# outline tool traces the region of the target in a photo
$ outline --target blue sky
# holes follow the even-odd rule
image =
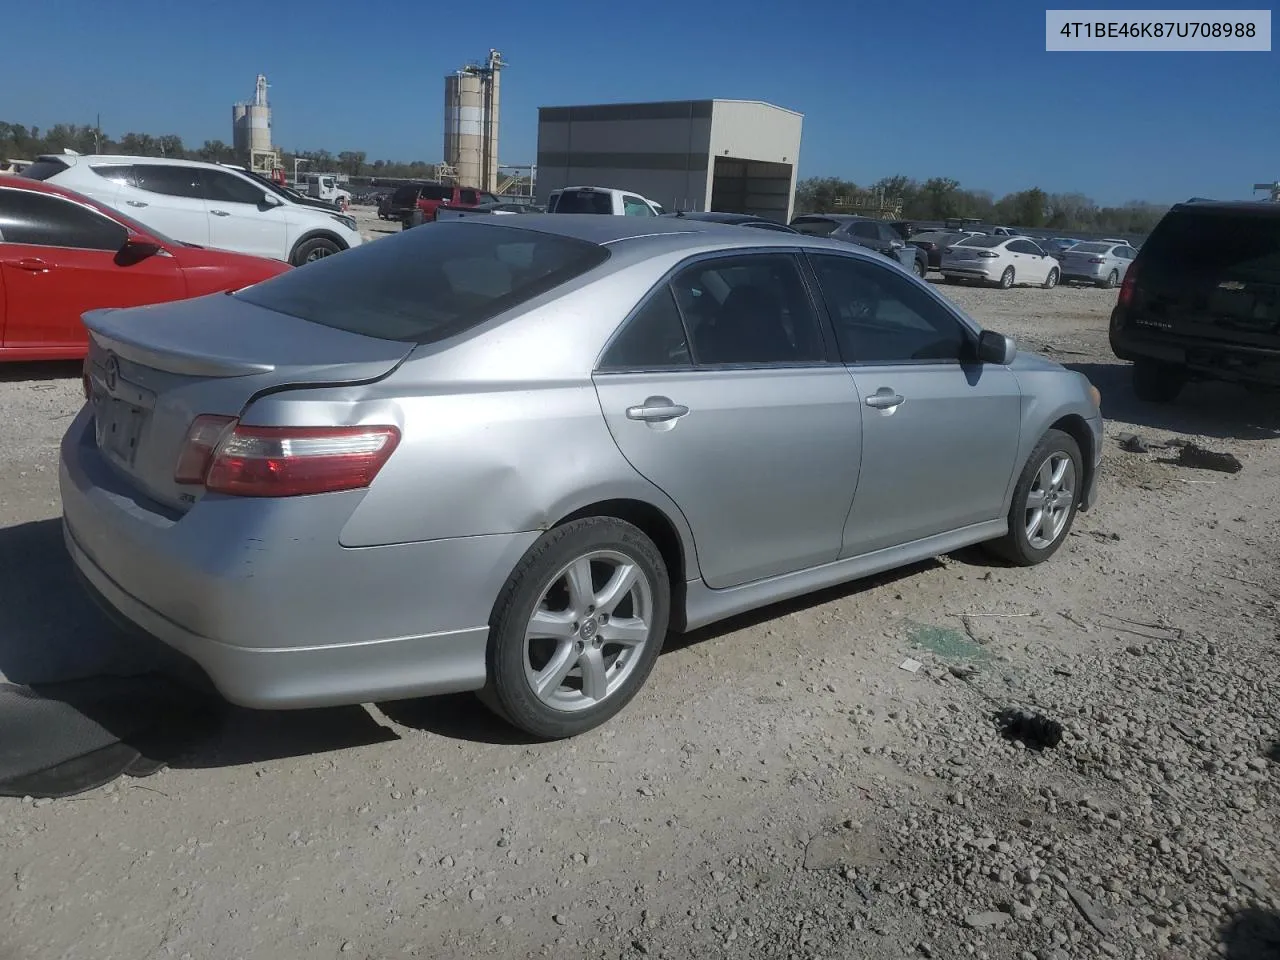
[[[375,5],[225,1],[216,5],[133,0],[122,5],[90,0],[47,0],[7,6],[0,29],[5,75],[0,85],[0,120],[47,127],[57,122],[91,123],[99,112],[107,132],[177,133],[189,144],[231,137],[231,103],[250,97],[256,72],[268,74],[276,140],[287,149],[363,149],[370,158],[439,160],[442,147],[443,75],[497,47],[510,64],[503,74],[500,152],[503,163],[531,162],[535,155],[538,105],[720,97],[769,101],[805,113],[800,176],[840,176],[865,184],[887,175],[953,176],[966,186],[1002,193],[1030,187],[1086,193],[1102,203],[1181,200],[1190,196],[1249,197],[1253,182],[1280,178],[1280,53],[1045,53],[1044,6],[1017,0],[979,0],[964,4],[740,0],[734,3],[590,3],[579,0],[485,3],[452,7],[390,0]]]

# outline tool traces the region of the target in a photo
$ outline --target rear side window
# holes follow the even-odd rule
[[[839,222],[823,218],[799,218],[792,221],[791,226],[800,233],[813,236],[829,236],[837,227]]]
[[[419,188],[415,186],[404,186],[395,190],[391,197],[391,203],[398,206],[407,206],[413,204],[417,199]]]
[[[445,200],[451,200],[453,195],[452,188],[436,184],[425,184],[420,189],[420,194],[423,199],[434,200],[438,201]]]
[[[1231,275],[1275,282],[1280,279],[1280,215],[1233,215],[1204,211],[1172,211],[1164,217],[1143,246],[1141,267],[1144,271],[1165,273],[1171,277],[1183,274]]]
[[[609,347],[600,365],[602,371],[688,368],[692,364],[683,323],[670,286],[664,283],[627,323]]]
[[[558,214],[613,214],[612,199],[609,194],[595,191],[563,191],[556,204],[554,212]]]
[[[326,326],[376,338],[422,343],[436,342],[461,333],[565,283],[603,263],[610,253],[602,246],[570,238],[502,226],[458,221],[433,224],[431,229],[409,231],[377,244],[369,244],[316,262],[234,294],[246,302]]]
[[[65,199],[26,191],[0,190],[0,235],[4,242],[44,246],[117,252],[127,238],[127,229],[97,213]]]
[[[102,164],[95,165],[90,168],[96,175],[110,181],[124,185],[135,186],[133,167],[127,164]]]
[[[42,158],[37,160],[23,170],[19,175],[24,178],[38,180],[46,180],[69,168],[67,163],[55,158]]]

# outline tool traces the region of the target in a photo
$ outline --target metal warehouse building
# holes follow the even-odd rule
[[[633,190],[671,210],[740,212],[753,214],[786,223],[792,216],[803,115],[762,101],[713,100],[546,107],[539,109],[537,160],[537,190],[539,201],[545,203],[551,191],[567,186],[588,185]]]

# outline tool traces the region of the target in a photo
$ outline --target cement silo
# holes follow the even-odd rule
[[[444,161],[455,169],[459,185],[476,186],[491,192],[497,188],[498,160],[499,77],[504,63],[499,52],[491,49],[485,65],[469,65],[445,78],[445,108]]]
[[[233,107],[233,146],[238,162],[253,166],[253,157],[273,152],[271,130],[271,114],[267,99],[268,84],[265,75],[259,74],[256,79],[255,95],[253,101],[236,103]]]

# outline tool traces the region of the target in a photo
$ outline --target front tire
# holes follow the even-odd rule
[[[924,278],[926,271],[919,259],[914,259],[912,265],[913,274],[922,279]]]
[[[487,655],[488,684],[480,699],[511,724],[538,739],[551,740],[575,736],[601,725],[622,710],[644,684],[660,653],[670,616],[670,587],[666,565],[653,542],[637,527],[612,517],[593,517],[574,521],[548,531],[531,547],[507,581],[493,611]]]
[[[1051,269],[1043,285],[1043,289],[1052,289],[1056,287],[1059,281],[1059,272],[1057,268],[1051,268]]]
[[[1167,403],[1177,398],[1186,382],[1186,373],[1184,369],[1175,365],[1152,360],[1138,360],[1133,364],[1132,383],[1135,395],[1141,400],[1156,403]]]
[[[291,260],[292,265],[296,267],[341,252],[342,248],[338,244],[331,240],[323,238],[317,238],[302,243],[297,247]]]
[[[1005,269],[998,283],[999,289],[1009,289],[1014,285],[1015,277],[1014,267],[1010,266]]]
[[[1017,566],[1032,566],[1048,560],[1064,543],[1071,529],[1083,490],[1083,463],[1079,446],[1073,437],[1062,431],[1050,429],[1043,436],[1028,459],[1016,484],[1008,518],[1009,530],[1005,536],[988,544],[991,551]]]

